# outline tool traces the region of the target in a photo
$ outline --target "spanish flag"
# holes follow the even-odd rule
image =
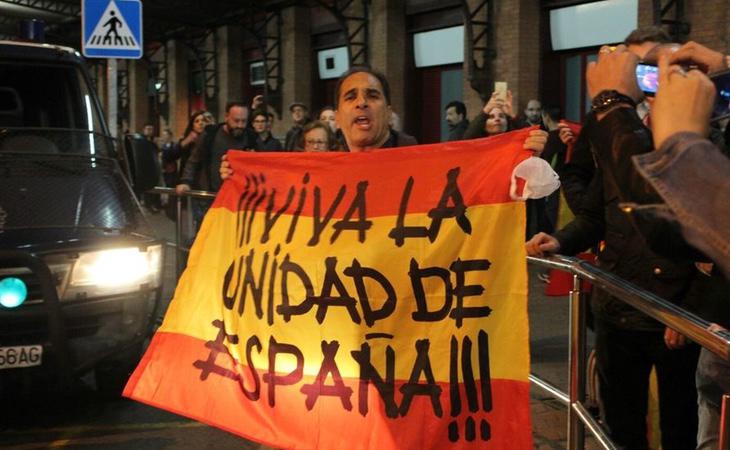
[[[528,381],[529,365],[524,205],[509,198],[512,169],[532,154],[522,148],[528,129],[486,139],[357,153],[228,153],[235,175],[225,183],[204,221],[164,321],[125,389],[124,396],[203,422],[272,447],[291,449],[532,449]]]

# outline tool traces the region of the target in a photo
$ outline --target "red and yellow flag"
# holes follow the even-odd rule
[[[205,219],[163,323],[124,391],[127,397],[204,422],[278,449],[532,449],[528,380],[529,366],[524,204],[509,199],[511,170],[531,153],[522,149],[527,129],[487,139],[358,153],[228,153],[235,175],[226,182]]]

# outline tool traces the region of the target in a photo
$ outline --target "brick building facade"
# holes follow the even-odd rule
[[[308,103],[314,109],[333,102],[334,79],[321,79],[317,58],[320,51],[332,48],[349,48],[351,55],[364,48],[365,57],[371,66],[385,73],[391,84],[393,109],[402,117],[404,129],[424,142],[438,140],[438,132],[427,133],[443,126],[442,106],[446,100],[459,99],[466,104],[471,117],[478,112],[494,81],[506,81],[514,94],[516,111],[521,111],[528,100],[534,97],[565,108],[570,89],[584,90],[583,86],[571,86],[567,66],[582,69],[597,47],[555,51],[551,48],[550,13],[552,9],[573,6],[580,2],[521,0],[354,0],[350,7],[361,9],[341,12],[344,17],[360,17],[361,21],[339,21],[332,2],[311,0],[298,2],[269,2],[283,5],[276,17],[265,24],[266,42],[262,42],[260,22],[273,16],[259,15],[248,25],[229,25],[214,30],[214,40],[206,44],[208,53],[214,52],[214,66],[201,70],[201,59],[187,43],[177,40],[166,42],[165,56],[167,79],[164,109],[156,107],[147,77],[149,67],[145,61],[128,62],[128,130],[139,130],[144,122],[159,120],[160,128],[169,126],[177,137],[184,129],[189,111],[204,105],[215,112],[222,120],[225,102],[230,99],[250,100],[254,95],[265,92],[261,84],[251,83],[252,64],[265,59],[265,54],[278,56],[278,66],[269,60],[268,70],[279,75],[269,80],[270,92],[277,114],[273,133],[281,137],[291,125],[287,106],[294,101]],[[468,46],[468,32],[463,47],[447,50],[463,54],[462,61],[441,66],[414,67],[414,36],[422,32],[471,26],[475,36],[484,30],[490,41],[474,42],[474,51]],[[730,19],[726,0],[707,0],[702,2],[684,2],[684,19],[689,25],[688,38],[726,53],[730,50]],[[635,0],[639,27],[655,23],[655,0]],[[478,93],[470,79],[470,59],[477,61],[480,88]],[[440,98],[452,94],[461,98]],[[200,83],[201,76],[209,81]]]

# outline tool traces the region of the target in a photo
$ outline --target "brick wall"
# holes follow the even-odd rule
[[[513,94],[515,113],[521,112],[529,99],[539,98],[540,68],[540,9],[539,2],[528,0],[515,0],[507,2],[495,2],[495,18],[491,21],[495,26],[495,38],[496,58],[493,62],[494,81],[506,81]],[[475,116],[484,104],[476,91],[471,87],[469,80],[464,79],[464,99],[471,116]],[[478,1],[469,1],[470,7],[474,8]],[[465,53],[465,61],[473,56]],[[466,64],[464,68],[466,73]]]
[[[308,8],[300,6],[294,6],[284,10],[281,42],[282,48],[282,60],[281,69],[283,77],[282,96],[282,119],[275,122],[272,133],[277,136],[284,136],[292,124],[291,118],[288,108],[291,102],[298,101],[311,106],[311,81],[312,71],[311,66],[317,62],[312,58],[311,46],[309,12]]]
[[[727,0],[715,0],[691,1],[684,1],[686,17],[691,25],[691,29],[689,38],[704,45],[726,54],[730,52],[730,14]],[[639,0],[639,26],[649,26],[654,23],[653,0]],[[668,18],[673,18],[674,10],[670,10]]]
[[[407,112],[405,105],[406,75],[406,45],[408,37],[405,22],[405,0],[373,0],[370,9],[370,65],[375,69],[384,73],[388,79],[391,90],[391,101],[393,109],[400,115],[404,123],[408,121]]]

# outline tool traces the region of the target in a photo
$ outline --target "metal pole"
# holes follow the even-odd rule
[[[570,401],[567,436],[567,449],[572,450],[584,449],[585,428],[580,416],[573,406],[582,404],[585,399],[585,360],[586,316],[580,290],[581,286],[581,279],[574,273],[573,278],[573,286],[569,295],[570,299],[570,325],[569,336],[570,344],[569,367],[569,393]]]
[[[730,411],[728,408],[730,408],[730,395],[726,394],[722,396],[722,402],[720,422],[719,427],[719,441],[718,450],[730,450],[730,425],[728,422]]]
[[[182,265],[183,261],[182,251],[181,247],[182,235],[182,198],[180,195],[176,195],[176,240],[176,250],[175,254],[176,270],[177,279],[179,279],[183,269]]]
[[[107,115],[110,135],[116,139],[118,131],[117,127],[118,115],[118,110],[117,106],[118,98],[117,75],[117,59],[107,59]]]

